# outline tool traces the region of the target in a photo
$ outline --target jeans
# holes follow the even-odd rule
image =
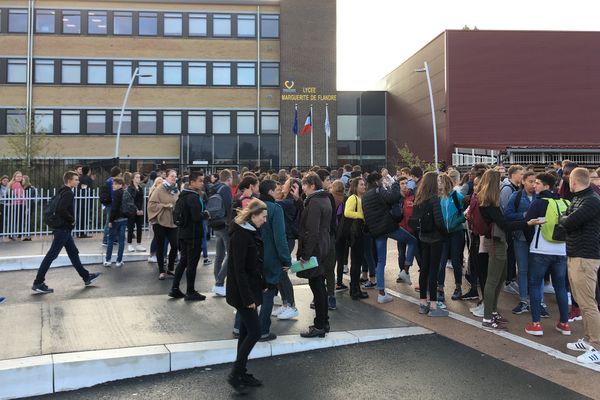
[[[512,235],[508,233],[507,238],[507,251],[506,266],[507,270],[506,283],[513,281],[517,276],[516,263],[515,250],[513,244]]]
[[[165,244],[167,240],[171,247],[168,256],[168,265],[167,267],[169,271],[174,271],[174,264],[177,257],[177,228],[172,228],[164,227],[158,224],[154,224],[154,229],[157,240],[157,250],[156,254],[159,271],[160,274],[165,272],[164,262]]]
[[[567,270],[567,260],[565,256],[531,253],[529,257],[529,286],[531,290],[530,296],[531,298],[530,305],[530,309],[533,322],[540,322],[540,318],[543,288],[544,286],[544,277],[547,271],[550,270],[554,289],[559,309],[560,318],[560,322],[564,323],[568,323],[568,297],[566,288]]]
[[[185,239],[179,239],[179,246],[181,257],[175,271],[175,274],[172,286],[173,289],[179,289],[180,282],[185,270],[186,276],[187,288],[186,293],[191,294],[195,292],[195,281],[198,263],[200,258],[200,245],[196,241]]]
[[[122,262],[124,249],[125,245],[125,234],[128,222],[128,219],[120,219],[112,222],[112,227],[109,232],[109,239],[107,245],[106,255],[105,259],[107,262],[111,261],[112,255],[113,245],[114,241],[118,241],[117,262]]]
[[[280,282],[278,286],[283,304],[288,306],[295,307],[295,299],[294,295],[293,286],[289,277],[288,272],[281,271],[281,277]],[[295,243],[295,239],[287,239],[288,247],[291,252],[294,247]]]
[[[209,229],[208,222],[205,218],[203,221],[203,227],[202,248],[202,254],[205,259],[208,258],[208,237]]]
[[[327,293],[324,280],[325,280],[324,274],[320,276],[309,278],[309,285],[312,292],[315,306],[315,313],[314,326],[318,329],[323,329],[329,324]]]
[[[380,236],[375,239],[377,256],[377,266],[376,270],[377,282],[377,290],[385,290],[385,267],[387,255],[387,239],[391,238],[399,242],[405,242],[408,246],[406,259],[406,263],[412,264],[414,257],[414,251],[417,242],[415,237],[402,228],[398,228],[400,229],[385,235]]]
[[[45,280],[45,276],[51,264],[58,256],[63,247],[66,249],[69,258],[73,266],[85,283],[89,278],[89,273],[83,266],[79,257],[79,251],[76,246],[71,234],[72,230],[61,229],[53,230],[53,240],[50,249],[42,261],[37,273],[34,284],[42,284]]]
[[[271,319],[271,315],[273,308],[273,304],[274,298],[278,292],[277,288],[270,288],[263,292],[263,297],[262,304],[260,309],[259,318],[261,330],[261,336],[266,336],[270,333]]]
[[[109,206],[105,206],[103,210],[104,217],[106,221],[103,233],[103,241],[102,239],[103,244],[106,244],[108,239],[109,234],[109,230],[110,230],[108,226],[111,209],[111,208],[110,204]]]
[[[528,286],[530,281],[529,273],[532,253],[530,255],[528,242],[515,239],[513,248],[518,268],[518,280],[520,301],[527,302],[530,295]],[[543,284],[540,290],[540,303],[543,303]]]
[[[463,230],[453,232],[449,233],[447,239],[442,242],[442,250],[438,276],[438,286],[444,286],[446,271],[446,263],[449,258],[452,264],[455,281],[455,285],[459,288],[462,284],[462,279],[463,259],[465,242],[465,238]]]
[[[215,229],[214,232],[217,241],[216,244],[216,255],[215,259],[214,268],[215,286],[223,286],[227,275],[227,257],[226,253],[229,249],[229,235],[226,227],[221,229]]]
[[[256,309],[243,308],[239,308],[237,313],[240,319],[240,335],[238,340],[236,360],[233,365],[233,369],[234,373],[239,374],[245,373],[248,359],[250,353],[260,338],[260,324],[258,315]]]
[[[493,313],[497,312],[498,297],[506,279],[507,270],[506,266],[507,246],[503,239],[496,238],[492,239],[485,239],[484,245],[489,257],[487,272],[487,277],[485,285],[484,306],[484,318],[490,321]]]
[[[127,243],[132,245],[134,227],[136,227],[136,240],[137,244],[141,244],[142,240],[142,232],[144,217],[143,215],[136,215],[129,218],[127,226]]]
[[[369,277],[376,277],[376,261],[374,255],[374,240],[372,236],[366,233],[363,238],[364,238],[364,256],[361,271],[369,273]]]
[[[443,245],[443,241],[428,243],[421,241],[421,255],[422,263],[419,274],[419,279],[420,299],[427,299],[427,292],[429,292],[431,302],[437,302],[437,282],[438,272]]]

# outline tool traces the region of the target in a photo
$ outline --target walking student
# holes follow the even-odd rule
[[[111,260],[114,241],[118,242],[118,250],[117,254],[116,267],[119,268],[123,266],[122,260],[125,246],[125,235],[128,219],[135,214],[135,206],[133,203],[133,198],[123,189],[124,179],[117,177],[113,179],[113,199],[109,219],[109,239],[107,243],[107,248],[105,260],[103,264],[106,267],[111,267]]]
[[[110,176],[104,183],[100,188],[99,195],[101,204],[103,205],[103,209],[104,215],[106,219],[106,224],[104,230],[102,244],[106,247],[109,234],[109,228],[108,226],[113,196],[113,179],[117,177],[121,174],[121,169],[117,166],[113,166],[110,171]]]
[[[64,174],[63,179],[64,185],[50,202],[47,209],[44,213],[44,217],[51,216],[51,219],[46,218],[47,222],[53,233],[53,240],[50,249],[42,261],[31,289],[35,292],[45,294],[54,292],[54,290],[48,287],[45,283],[45,277],[51,264],[58,256],[60,252],[64,247],[73,266],[83,280],[86,287],[92,286],[101,274],[88,272],[83,266],[79,257],[79,251],[76,246],[71,233],[75,225],[74,212],[74,195],[73,190],[78,186],[79,182],[78,174],[73,171],[69,171]]]
[[[130,217],[128,220],[128,230],[127,235],[128,251],[132,252],[134,251],[143,252],[147,249],[141,244],[142,240],[142,230],[144,222],[144,189],[140,186],[141,178],[141,174],[137,172],[133,174],[131,185],[126,189],[133,199],[137,210],[134,216]],[[135,236],[137,244],[135,247],[132,245],[133,239],[134,228],[136,228]]]

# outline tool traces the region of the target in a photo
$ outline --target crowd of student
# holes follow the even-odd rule
[[[23,241],[31,241],[28,227],[32,222],[30,217],[31,203],[31,198],[35,196],[36,189],[32,184],[29,176],[23,174],[20,170],[16,170],[10,179],[8,175],[0,175],[0,234],[4,230],[4,206],[8,205],[12,210],[10,217],[15,222],[12,231],[16,233],[8,238],[13,241],[19,239]],[[27,232],[24,235],[20,232]]]
[[[412,285],[409,272],[416,260],[419,270],[419,313],[431,317],[447,317],[445,288],[446,268],[453,270],[454,288],[450,300],[478,300],[477,306],[470,309],[487,330],[507,330],[508,320],[498,312],[498,298],[502,290],[520,296],[513,314],[531,313],[531,321],[524,329],[529,334],[543,336],[541,318],[551,317],[543,301],[545,292],[554,292],[560,313],[553,328],[563,335],[571,335],[570,323],[583,319],[585,337],[566,346],[570,349],[585,352],[577,359],[582,362],[600,362],[600,313],[598,309],[598,267],[600,263],[600,181],[597,174],[567,161],[556,168],[539,173],[517,165],[506,168],[477,165],[462,177],[452,166],[443,173],[422,171],[421,167],[399,168],[393,176],[387,171],[365,173],[357,166],[331,170],[315,167],[308,171],[282,170],[277,174],[223,170],[208,177],[195,170],[180,179],[174,169],[150,176],[147,213],[145,217],[140,173],[122,174],[116,166],[100,195],[108,216],[105,267],[111,267],[113,243],[118,243],[116,267],[123,266],[125,230],[131,245],[135,226],[138,245],[128,250],[141,250],[141,223],[147,217],[152,229],[151,261],[158,263],[158,279],[173,278],[169,297],[201,302],[206,297],[195,290],[196,268],[203,255],[205,266],[212,262],[205,251],[209,231],[216,239],[213,294],[222,297],[237,310],[233,332],[239,341],[238,354],[229,382],[236,388],[261,384],[246,372],[246,360],[256,342],[276,339],[270,330],[271,318],[288,319],[299,316],[288,271],[296,259],[301,265],[297,277],[307,279],[313,296],[314,322],[301,336],[310,338],[323,337],[330,331],[329,311],[337,309],[336,293],[347,290],[354,301],[369,298],[368,289],[374,289],[378,304],[394,301],[386,291],[385,278],[389,238],[397,241],[399,274],[396,282]],[[100,275],[88,273],[81,265],[70,232],[74,223],[72,216],[72,190],[79,179],[76,173],[68,172],[55,213],[64,221],[54,231],[54,242],[39,270],[32,289],[41,293],[52,293],[43,281],[49,265],[63,246],[87,287]],[[273,310],[273,299],[279,292],[283,305]],[[179,288],[184,272],[187,284],[185,292]],[[463,293],[463,270],[469,289]],[[349,287],[342,279],[349,271]]]

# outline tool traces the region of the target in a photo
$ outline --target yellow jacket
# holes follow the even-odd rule
[[[351,219],[360,219],[364,220],[364,215],[363,211],[361,198],[356,195],[352,195],[346,200],[344,212],[344,217]]]

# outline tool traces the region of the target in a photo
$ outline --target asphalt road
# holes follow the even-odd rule
[[[562,387],[453,341],[437,335],[425,335],[337,348],[250,361],[248,365],[249,371],[264,381],[264,386],[243,397],[247,399],[325,399],[329,400],[366,399],[403,399],[412,400],[445,399],[468,400],[482,399],[573,400],[587,398]],[[89,399],[115,400],[120,399],[208,399],[213,400],[239,398],[225,382],[231,365],[222,365],[211,368],[189,370],[105,384],[92,388],[40,397],[35,399],[58,399],[62,400]]]

